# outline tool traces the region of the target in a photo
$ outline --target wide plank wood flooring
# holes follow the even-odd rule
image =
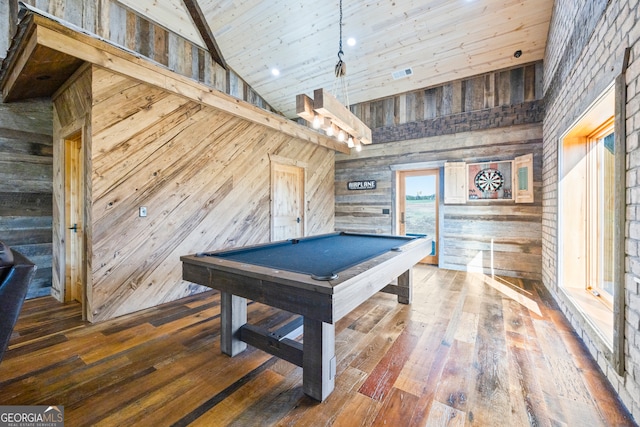
[[[219,293],[211,291],[100,324],[82,323],[79,304],[59,304],[51,296],[27,301],[0,369],[0,405],[64,405],[66,426],[102,425],[107,426],[271,426],[384,426],[618,426],[635,425],[598,367],[541,284],[533,281],[485,276],[418,265],[414,270],[414,302],[410,306],[398,304],[394,296],[378,293],[336,324],[337,379],[335,391],[321,404],[302,394],[302,369],[252,348],[233,359],[219,353]],[[256,303],[249,304],[249,321],[275,328],[291,318],[290,314]]]

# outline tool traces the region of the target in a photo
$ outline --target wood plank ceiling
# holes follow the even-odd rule
[[[347,65],[348,102],[354,104],[431,86],[445,82],[542,59],[554,0],[402,0],[352,1],[343,0],[343,58]],[[346,103],[336,85],[333,70],[338,58],[339,34],[339,2],[308,0],[197,0],[223,56],[228,65],[273,106],[288,117],[295,117],[295,94],[302,93],[312,96],[314,89],[322,87],[333,92]],[[203,47],[204,43],[182,0],[118,0],[122,4]],[[393,80],[392,72],[411,67],[414,73],[408,78]],[[353,48],[345,43],[350,36],[357,40]],[[280,71],[278,78],[271,75],[274,67]],[[521,57],[513,56],[520,49]]]

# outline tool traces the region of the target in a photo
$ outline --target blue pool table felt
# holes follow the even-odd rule
[[[401,246],[415,239],[416,237],[338,233],[327,235],[295,239],[247,248],[243,248],[205,254],[203,255],[223,258],[239,262],[309,275],[318,280],[334,280],[340,272],[360,263],[378,256],[390,250],[397,250]]]

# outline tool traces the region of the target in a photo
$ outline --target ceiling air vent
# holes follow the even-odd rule
[[[403,69],[392,72],[392,76],[394,80],[405,78],[410,76],[414,73],[413,72],[412,68],[408,67],[408,68]]]

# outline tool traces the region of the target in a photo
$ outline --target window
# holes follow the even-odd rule
[[[615,201],[616,189],[614,113],[614,91],[612,86],[561,139],[559,154],[559,262],[559,286],[611,351],[614,345],[614,317],[616,253],[615,226],[621,219],[616,218]]]

